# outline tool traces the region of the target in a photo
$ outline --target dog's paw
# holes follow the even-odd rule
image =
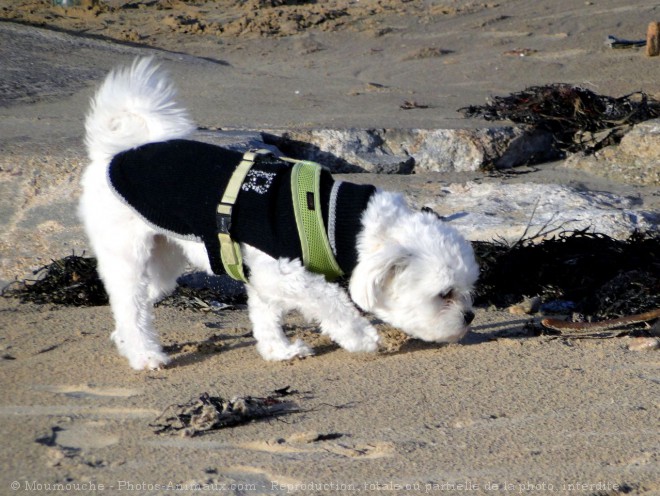
[[[313,355],[313,350],[305,344],[302,340],[299,339],[294,342],[287,345],[284,345],[280,343],[265,343],[261,342],[257,344],[257,349],[260,354],[265,360],[276,361],[290,360],[296,357],[303,357]]]
[[[151,343],[147,346],[142,346],[138,347],[132,342],[132,346],[120,337],[122,336],[115,330],[110,337],[115,344],[120,355],[128,359],[131,368],[138,370],[153,370],[161,368],[169,362],[169,358],[162,350],[158,343]]]
[[[162,368],[170,361],[167,355],[159,351],[150,351],[146,352],[137,353],[127,356],[130,366],[136,370],[154,370]]]
[[[372,325],[367,325],[362,331],[351,336],[343,339],[339,342],[340,346],[350,352],[373,352],[377,350],[380,339],[376,330]]]

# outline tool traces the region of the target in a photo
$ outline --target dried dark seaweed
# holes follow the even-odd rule
[[[18,298],[22,303],[53,304],[68,306],[100,306],[108,304],[109,300],[103,284],[97,271],[97,259],[92,257],[85,257],[83,252],[82,256],[72,254],[33,271],[33,277],[12,282],[2,290],[2,297]],[[204,312],[221,310],[230,305],[245,303],[246,299],[244,293],[225,294],[220,291],[208,287],[194,288],[179,284],[174,292],[160,301],[157,305]]]
[[[17,298],[24,302],[28,302],[40,304],[56,304],[68,306],[94,306],[105,305],[109,302],[107,294],[97,272],[97,262],[95,258],[80,256],[73,254],[58,260],[53,260],[51,264],[41,267],[33,272],[35,278],[12,282],[2,290],[2,296]]]
[[[559,233],[541,241],[528,238],[511,245],[501,242],[477,242],[473,243],[481,269],[481,276],[476,289],[475,304],[506,307],[520,301],[526,296],[540,295],[545,304],[555,303],[555,312],[560,313],[560,302],[566,303],[565,311],[575,310],[599,318],[614,318],[660,308],[660,236],[657,232],[633,233],[627,240],[616,240],[608,236],[583,230]]]
[[[495,96],[489,104],[477,106],[473,105],[459,109],[466,117],[480,117],[490,121],[501,120],[508,120],[518,124],[529,125],[532,129],[549,132],[553,135],[555,148],[561,152],[574,152],[581,151],[591,153],[609,145],[618,143],[631,126],[643,121],[660,117],[660,102],[641,92],[632,93],[621,97],[612,97],[598,94],[582,87],[559,83],[542,86],[534,86],[507,96]]]
[[[172,405],[166,408],[150,425],[156,434],[177,433],[185,437],[191,437],[208,431],[231,427],[262,419],[274,418],[300,411],[296,404],[282,398],[296,393],[287,387],[277,390],[265,397],[240,396],[227,400],[217,396],[211,396],[206,392],[186,403],[181,405]]]

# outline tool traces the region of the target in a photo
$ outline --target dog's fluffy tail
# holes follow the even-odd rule
[[[110,72],[92,100],[91,108],[85,123],[87,149],[91,160],[105,162],[118,153],[147,143],[185,137],[195,129],[185,109],[178,107],[174,99],[175,89],[165,74],[151,57],[136,59],[131,66],[119,68]]]

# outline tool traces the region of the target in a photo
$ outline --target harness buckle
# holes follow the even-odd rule
[[[216,225],[219,233],[230,235],[232,215],[233,205],[225,203],[220,203],[217,208],[216,215]]]

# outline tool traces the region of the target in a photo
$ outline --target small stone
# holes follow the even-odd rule
[[[656,337],[640,337],[636,338],[632,338],[627,348],[631,351],[648,351],[655,350],[660,348],[660,339]]]
[[[537,296],[531,298],[525,297],[522,302],[511,306],[508,309],[509,313],[516,315],[529,315],[534,314],[538,312],[541,304],[541,298]]]

